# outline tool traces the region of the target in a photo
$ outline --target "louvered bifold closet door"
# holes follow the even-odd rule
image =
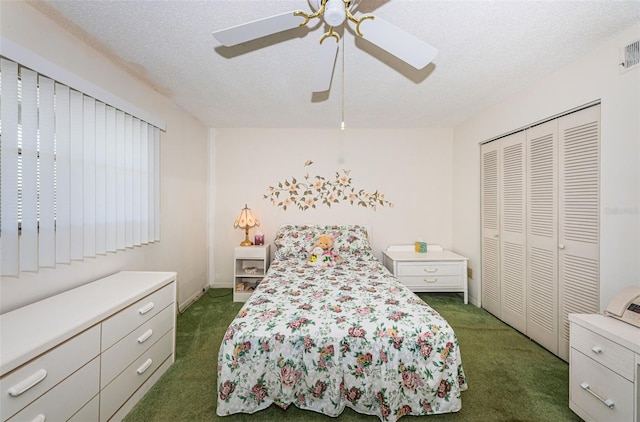
[[[528,258],[527,269],[527,335],[531,338],[556,354],[558,344],[558,332],[557,325],[558,313],[557,230],[558,188],[558,154],[557,150],[558,132],[558,120],[553,120],[527,130],[527,166],[528,170],[527,187],[527,254]]]
[[[501,305],[501,319],[508,324],[522,332],[526,332],[526,262],[525,239],[525,132],[518,132],[500,140],[500,164],[499,181],[501,185],[499,210],[500,214],[499,233],[500,247]]]
[[[559,356],[568,360],[569,348],[569,332],[568,313],[599,313],[599,209],[600,195],[599,191],[600,145],[600,105],[559,118],[559,163],[560,167],[559,194],[559,301],[560,305],[559,326]]]
[[[482,307],[499,318],[501,317],[500,253],[499,230],[499,195],[500,191],[499,174],[500,163],[499,148],[500,141],[495,141],[481,146],[481,185],[482,207],[481,211],[482,251],[481,284]]]

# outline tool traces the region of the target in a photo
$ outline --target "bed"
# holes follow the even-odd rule
[[[383,421],[394,421],[405,415],[423,415],[455,412],[461,409],[461,393],[467,386],[456,336],[446,320],[391,275],[373,255],[365,228],[361,226],[303,226],[285,225],[280,228],[274,239],[275,256],[266,276],[229,326],[219,350],[217,412],[221,416],[236,413],[253,413],[275,404],[283,408],[291,405],[337,417],[346,406],[362,414],[375,415]],[[315,236],[332,233],[343,262],[333,267],[308,266],[307,256]]]

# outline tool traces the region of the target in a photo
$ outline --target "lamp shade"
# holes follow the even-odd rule
[[[258,221],[245,203],[245,207],[241,211],[240,215],[236,219],[234,223],[234,228],[251,228],[259,225]]]
[[[254,243],[249,240],[248,235],[249,229],[256,226],[259,226],[259,223],[245,203],[245,207],[241,211],[240,215],[236,219],[234,223],[234,228],[240,228],[245,230],[245,240],[239,245],[244,246],[249,246]]]

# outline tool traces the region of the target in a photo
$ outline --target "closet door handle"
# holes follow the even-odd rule
[[[591,348],[592,352],[593,352],[597,354],[601,354],[602,352],[602,348],[599,346],[595,346]]]
[[[563,250],[567,247],[563,244],[561,242],[558,246],[558,248],[561,250]]]
[[[32,388],[45,379],[47,375],[47,371],[44,369],[40,369],[35,373],[24,380],[13,386],[8,390],[8,394],[12,397],[17,397]]]
[[[612,409],[614,408],[615,404],[614,400],[608,399],[604,399],[597,394],[591,390],[590,385],[585,382],[580,385],[580,387],[592,395],[608,407]]]

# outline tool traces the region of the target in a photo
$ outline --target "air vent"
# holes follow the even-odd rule
[[[636,40],[622,48],[621,51],[620,73],[623,73],[627,71],[637,67],[640,63],[640,40]]]

